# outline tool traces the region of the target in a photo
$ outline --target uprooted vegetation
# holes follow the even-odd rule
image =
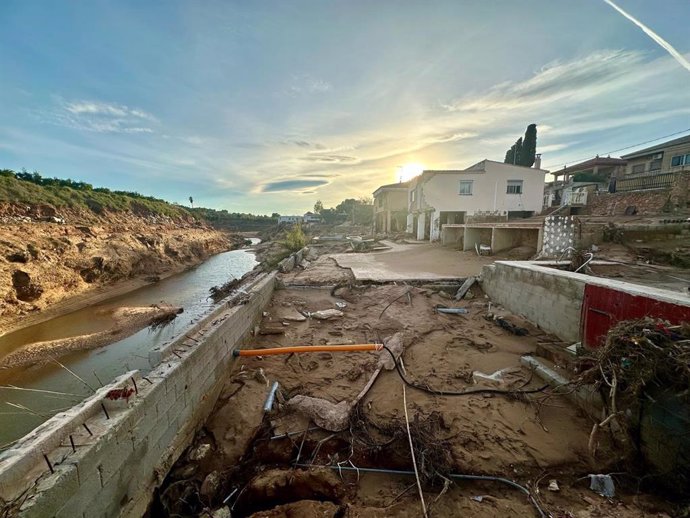
[[[591,454],[595,453],[597,439],[607,433],[617,445],[627,469],[645,473],[650,483],[682,496],[690,485],[690,441],[687,434],[690,424],[690,324],[671,326],[666,322],[649,318],[638,320],[621,322],[610,330],[602,347],[598,348],[587,360],[591,367],[580,376],[579,386],[593,385],[601,394],[606,410],[604,418],[593,426],[590,446]]]
[[[544,388],[520,362],[520,356],[534,351],[538,342],[551,339],[527,322],[492,307],[492,311],[529,333],[519,337],[486,317],[488,306],[475,286],[472,299],[452,304],[467,309],[467,315],[439,314],[434,308],[450,301],[434,289],[391,285],[358,287],[348,284],[331,290],[285,289],[277,291],[250,346],[257,349],[302,344],[321,345],[387,343],[397,334],[401,337],[402,359],[392,370],[381,369],[382,352],[310,352],[302,354],[241,357],[229,376],[214,409],[192,445],[170,471],[149,516],[241,516],[266,517],[321,516],[333,517],[422,516],[420,487],[428,516],[546,516],[547,511],[556,516],[667,516],[668,505],[645,495],[635,495],[637,480],[618,476],[615,503],[587,490],[586,474],[604,472],[612,465],[605,460],[593,462],[587,451],[592,421],[560,395]],[[331,426],[316,419],[300,405],[290,404],[303,398],[323,401],[321,409],[347,409],[345,426]],[[606,460],[616,450],[607,436],[600,436],[599,454]],[[262,411],[273,381],[280,384],[272,411]],[[318,311],[339,308],[326,321],[307,316]],[[555,479],[558,491],[547,490]]]

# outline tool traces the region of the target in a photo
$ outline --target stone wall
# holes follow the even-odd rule
[[[676,174],[672,187],[668,189],[654,189],[639,191],[611,193],[601,192],[592,194],[588,201],[588,208],[591,214],[604,216],[623,215],[627,207],[635,206],[638,215],[653,215],[665,213],[673,213],[686,210],[690,199],[689,193],[690,183],[690,171],[683,171]]]
[[[588,207],[591,215],[604,216],[624,215],[627,208],[633,206],[636,208],[636,213],[642,215],[649,215],[660,214],[665,211],[669,203],[671,190],[667,189],[656,189],[652,190],[612,193],[596,193],[591,196],[588,201]]]
[[[187,333],[161,351],[161,363],[144,377],[135,371],[120,377],[71,410],[53,417],[0,456],[0,503],[5,502],[9,516],[34,517],[85,517],[142,516],[150,502],[155,488],[161,484],[169,469],[188,445],[211,411],[232,363],[232,352],[250,331],[271,297],[275,283],[275,276],[264,274],[245,287],[248,295],[240,304],[232,306],[227,302],[204,320],[204,325],[196,327],[194,336]],[[113,388],[132,392],[128,398],[113,398]]]

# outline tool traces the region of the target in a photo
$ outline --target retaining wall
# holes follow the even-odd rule
[[[498,261],[491,265],[483,266],[481,276],[481,284],[484,291],[493,301],[503,306],[513,313],[521,315],[548,332],[556,335],[565,341],[578,342],[580,335],[580,318],[584,294],[585,280],[587,276],[540,266],[538,262],[524,262]]]
[[[241,300],[227,301],[191,331],[176,341],[154,352],[153,356],[160,359],[160,364],[143,378],[136,370],[120,377],[71,410],[54,416],[0,456],[0,498],[9,516],[34,517],[141,517],[150,503],[155,488],[161,484],[169,469],[188,445],[213,408],[232,362],[232,352],[250,331],[270,299],[275,285],[275,276],[263,274],[247,285]],[[128,399],[111,399],[114,388],[133,391]]]

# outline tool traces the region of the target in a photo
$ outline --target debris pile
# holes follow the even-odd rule
[[[648,470],[656,475],[657,482],[669,489],[684,492],[690,483],[690,439],[687,432],[690,426],[690,324],[672,326],[663,320],[645,319],[621,322],[609,331],[603,346],[595,350],[588,360],[593,365],[580,376],[579,385],[592,384],[601,392],[606,408],[606,415],[601,422],[594,425],[589,451],[594,455],[598,433],[606,427],[613,438],[623,450],[626,459],[638,469]],[[640,456],[644,462],[640,465]]]

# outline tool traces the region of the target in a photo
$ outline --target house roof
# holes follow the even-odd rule
[[[612,167],[625,165],[627,163],[625,159],[606,157],[597,157],[599,156],[593,158],[551,173],[557,177],[566,174],[574,173],[591,169],[601,166],[606,167]]]
[[[383,185],[377,188],[374,192],[374,197],[379,191],[388,190],[406,190],[410,184],[410,180],[406,182],[402,182],[390,184]]]
[[[624,159],[631,159],[641,157],[662,151],[669,147],[684,144],[690,144],[690,135],[664,142],[660,144],[639,150],[629,154],[621,156]]]

